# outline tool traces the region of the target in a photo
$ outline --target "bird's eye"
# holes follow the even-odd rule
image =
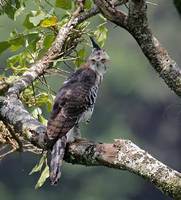
[[[101,62],[104,63],[106,62],[106,59],[101,59]]]
[[[91,59],[92,63],[95,64],[96,62],[96,60],[95,59]]]

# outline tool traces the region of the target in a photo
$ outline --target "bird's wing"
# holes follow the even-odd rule
[[[61,170],[62,162],[64,155],[67,141],[66,134],[78,121],[80,117],[86,110],[90,106],[89,95],[91,88],[95,84],[96,80],[96,76],[95,72],[89,69],[80,69],[75,72],[66,82],[62,88],[59,91],[56,97],[52,112],[47,126],[47,134],[51,144],[52,144],[51,156],[50,167],[50,179],[52,184],[56,184],[61,176]]]
[[[50,141],[50,145],[52,145],[51,155],[50,170],[50,179],[52,184],[56,184],[61,176],[61,171],[62,161],[64,156],[67,140],[66,135],[70,129],[74,127],[83,113],[89,108],[90,104],[89,96],[90,94],[91,88],[95,85],[96,81],[96,73],[92,70],[88,68],[84,68],[78,70],[69,77],[63,86],[59,91],[56,97],[52,112],[47,126],[47,134]]]
[[[47,129],[47,134],[49,139],[51,140],[55,140],[55,141],[59,138],[66,135],[66,134],[78,121],[80,117],[86,110],[90,105],[88,104],[90,103],[88,97],[91,88],[95,83],[96,79],[96,75],[95,72],[89,69],[81,69],[73,75],[71,77],[67,82],[60,90],[57,95],[50,118],[48,122]]]

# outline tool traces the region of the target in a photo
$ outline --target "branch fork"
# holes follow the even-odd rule
[[[5,98],[0,98],[0,119],[13,126],[16,132],[20,133],[25,137],[20,137],[20,142],[30,141],[22,147],[24,151],[30,151],[34,153],[40,153],[42,149],[47,149],[46,127],[31,116],[26,110],[19,98],[19,94],[28,86],[41,75],[45,73],[47,69],[51,67],[52,59],[63,55],[62,49],[65,42],[72,30],[80,23],[100,12],[109,20],[115,24],[127,30],[135,39],[152,66],[169,87],[179,96],[181,96],[181,73],[175,61],[171,59],[167,51],[162,47],[157,39],[153,35],[149,26],[146,11],[146,0],[125,0],[119,1],[118,6],[129,2],[129,6],[128,15],[110,4],[110,1],[106,0],[94,0],[95,6],[89,11],[81,13],[79,8],[72,16],[72,18],[60,29],[54,42],[48,52],[42,58],[32,65],[30,69],[22,75],[19,79],[15,81],[12,87],[10,87]],[[122,170],[127,170],[145,178],[151,182],[165,194],[169,195],[175,199],[180,200],[181,198],[181,174],[162,163],[130,141],[119,139],[111,144],[96,143],[85,140],[80,140],[68,145],[64,159],[68,162],[75,164],[80,164],[90,166],[104,166]],[[3,81],[3,88],[9,88],[5,86]]]

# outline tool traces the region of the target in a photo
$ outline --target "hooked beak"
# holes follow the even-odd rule
[[[101,50],[100,46],[97,44],[93,38],[93,37],[90,36],[90,39],[92,43],[93,48],[97,50]]]

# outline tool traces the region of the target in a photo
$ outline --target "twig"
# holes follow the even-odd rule
[[[0,156],[0,160],[1,160],[8,155],[16,151],[16,149],[13,149],[1,155]]]
[[[6,122],[4,120],[3,124],[4,123],[12,137],[17,143],[18,144],[18,148],[15,148],[17,150],[18,149],[19,151],[23,151],[23,145],[19,138],[16,134],[15,131],[11,126],[12,125],[10,125]]]
[[[121,169],[125,169],[144,177],[151,182],[162,191],[176,199],[181,199],[181,177],[180,173],[168,167],[154,158],[146,152],[138,147],[130,141],[119,140],[112,144],[102,144],[92,143],[88,141],[80,141],[73,143],[68,147],[66,156],[65,158],[67,162],[92,166],[98,165]],[[0,100],[0,114],[1,118],[9,122],[33,144],[42,148],[47,148],[46,133],[46,127],[41,124],[28,113],[23,106],[21,101],[18,100],[19,93],[29,85],[37,78],[45,72],[49,65],[44,63],[56,55],[59,55],[70,31],[79,23],[98,12],[98,10],[95,6],[92,13],[89,12],[85,15],[79,15],[75,13],[68,23],[63,26],[60,30],[55,41],[50,49],[44,57],[33,65],[28,72],[24,73],[22,77],[10,88],[5,100]],[[95,0],[96,4],[104,15],[112,22],[128,30],[135,38],[145,54],[155,68],[161,75],[165,81],[177,94],[181,94],[181,84],[180,71],[176,71],[175,65],[170,65],[170,60],[165,60],[165,58],[170,58],[165,51],[161,55],[161,51],[155,51],[160,49],[159,42],[153,37],[147,23],[147,19],[145,14],[146,8],[138,3],[146,3],[142,0],[135,0],[129,1],[129,16],[122,12],[110,6],[109,2],[105,0]],[[31,151],[32,147],[27,144],[27,151]],[[132,24],[136,19],[141,24]],[[148,33],[148,37],[143,38],[144,33]],[[155,57],[156,52],[157,54],[164,57]],[[169,85],[173,82],[173,88]],[[154,50],[152,55],[148,54]],[[160,61],[167,61],[166,64]],[[150,49],[148,45],[152,45]],[[146,46],[146,41],[148,42]]]

